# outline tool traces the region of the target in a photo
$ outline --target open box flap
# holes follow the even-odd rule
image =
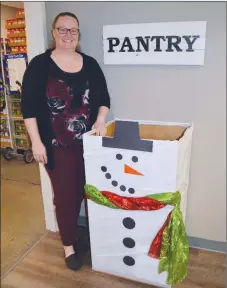
[[[113,138],[115,134],[116,121],[117,122],[119,121],[124,122],[137,123],[139,126],[139,131],[140,139],[143,140],[170,140],[168,141],[180,140],[184,134],[184,133],[187,129],[193,125],[194,124],[188,123],[165,122],[157,121],[153,121],[135,120],[131,120],[115,118],[115,119],[107,123],[106,124],[107,129],[107,133],[106,137]],[[94,128],[93,130],[88,132],[84,134],[84,137],[89,136],[95,136],[96,131]]]

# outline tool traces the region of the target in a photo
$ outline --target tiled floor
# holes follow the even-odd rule
[[[21,159],[13,159],[12,161],[8,162],[2,159],[1,162],[1,274],[8,270],[34,243],[40,239],[45,232],[45,225],[44,214],[38,166],[34,163],[30,164],[25,164]]]

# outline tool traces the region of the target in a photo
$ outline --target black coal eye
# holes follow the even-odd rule
[[[138,162],[138,157],[134,156],[132,158],[133,163],[134,162]]]
[[[116,159],[121,160],[123,159],[121,158],[123,158],[121,154],[117,154],[116,157]]]

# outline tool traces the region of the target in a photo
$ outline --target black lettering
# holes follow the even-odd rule
[[[180,47],[178,45],[181,41],[181,37],[177,36],[166,36],[166,37],[168,40],[168,50],[167,48],[166,52],[173,52],[174,50],[173,51],[172,46],[174,46],[177,52],[182,52],[182,48],[181,50]],[[176,41],[174,42],[173,40],[175,39]]]
[[[140,52],[142,51],[140,47],[140,45],[141,43],[143,47],[146,52],[150,51],[149,50],[149,40],[150,36],[145,36],[144,38],[146,39],[146,43],[145,40],[144,41],[143,37],[139,36],[137,38],[136,36],[137,42],[137,47],[138,47],[136,51],[136,52]]]
[[[128,48],[128,52],[135,52],[135,50],[134,50],[130,41],[129,37],[125,37],[125,38],[122,45],[121,50],[120,48],[119,52],[127,52],[124,50],[127,46]]]
[[[199,35],[196,35],[192,36],[185,36],[181,37],[184,38],[188,45],[188,50],[187,48],[186,52],[194,52],[194,50],[192,48],[193,45],[198,38],[200,38],[200,37]],[[193,37],[192,42],[190,38]]]
[[[107,38],[107,39],[109,42],[109,48],[108,52],[115,52],[113,48],[114,47],[119,45],[120,44],[120,40],[117,38]]]
[[[163,36],[152,36],[151,41],[156,40],[156,48],[153,50],[156,52],[162,52],[161,47],[160,49],[160,44],[161,38],[164,42],[165,41],[165,37]]]

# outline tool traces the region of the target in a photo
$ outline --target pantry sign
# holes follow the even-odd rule
[[[131,24],[115,25],[108,25],[103,27],[103,38],[104,64],[122,65],[127,64],[142,64],[165,65],[204,65],[205,46],[206,34],[206,21],[197,21],[195,22],[180,22],[158,23]]]

